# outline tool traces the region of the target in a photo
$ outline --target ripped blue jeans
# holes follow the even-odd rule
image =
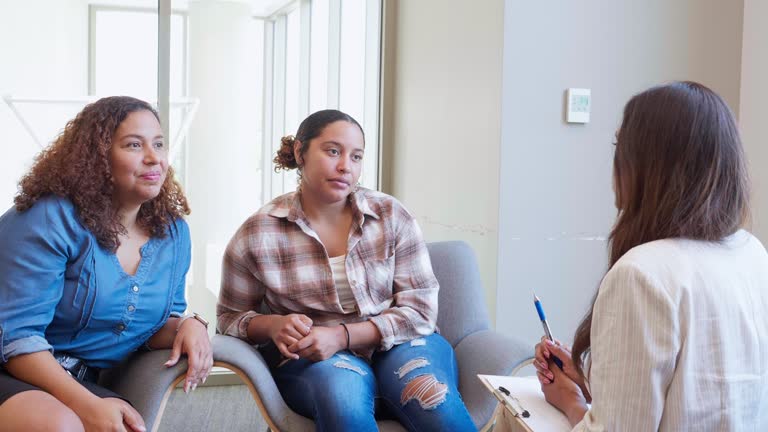
[[[477,431],[457,389],[458,373],[454,352],[450,344],[438,333],[393,347],[390,351],[374,353],[370,363],[346,351],[341,351],[325,361],[314,363],[305,359],[287,362],[278,367],[266,356],[278,388],[289,407],[303,416],[314,419],[317,432],[366,431],[377,431],[376,418],[394,418],[409,431]]]

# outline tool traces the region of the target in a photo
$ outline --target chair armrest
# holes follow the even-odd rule
[[[185,356],[173,367],[167,367],[163,364],[170,358],[171,349],[163,349],[146,352],[137,352],[133,354],[116,367],[103,372],[99,383],[104,386],[127,398],[142,416],[149,431],[153,431],[159,422],[166,403],[175,385],[183,379],[187,369],[187,362]]]
[[[482,428],[491,418],[497,401],[488,391],[478,378],[476,374],[497,375],[509,375],[518,365],[532,356],[535,348],[526,344],[519,340],[499,334],[492,330],[482,330],[469,335],[460,341],[455,348],[455,353],[459,367],[459,387],[462,397],[478,428]]]
[[[262,356],[256,348],[242,340],[229,336],[217,334],[212,338],[212,345],[215,365],[230,369],[243,379],[251,392],[264,418],[273,431],[289,431],[293,430],[314,431],[316,425],[310,420],[297,414],[288,407],[277,388],[273,378],[265,361]]]

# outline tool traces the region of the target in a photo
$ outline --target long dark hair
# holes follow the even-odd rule
[[[619,214],[609,237],[609,263],[611,267],[627,252],[638,245],[665,238],[684,238],[711,241],[719,241],[735,232],[745,224],[749,216],[749,182],[742,145],[733,114],[722,98],[705,86],[692,82],[676,82],[647,90],[634,96],[626,105],[621,126],[618,133],[614,161],[614,184]],[[591,347],[591,322],[596,295],[588,312],[575,333],[572,355],[575,365],[583,374],[583,362]]]

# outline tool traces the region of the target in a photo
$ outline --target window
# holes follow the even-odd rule
[[[193,243],[193,262],[188,278],[188,298],[191,309],[212,317],[219,288],[221,259],[226,244],[241,223],[267,201],[296,187],[295,173],[274,173],[272,160],[281,136],[295,133],[301,119],[319,109],[338,108],[357,118],[366,131],[366,150],[363,185],[377,188],[380,0],[257,0],[232,2],[171,0],[80,0],[76,1],[42,0],[34,2],[0,2],[0,14],[8,25],[0,27],[0,39],[17,41],[0,47],[4,67],[0,69],[0,94],[9,94],[0,105],[0,137],[7,150],[0,171],[0,195],[10,207],[18,181],[37,154],[86,103],[102,96],[121,94],[140,98],[158,105],[169,140],[172,163],[189,199],[193,211],[189,219]]]
[[[114,5],[91,5],[89,9],[89,26],[91,34],[89,41],[89,57],[88,94],[97,97],[109,95],[129,95],[154,103],[158,95],[158,8]],[[186,129],[180,127],[194,118],[199,100],[186,98],[188,92],[187,53],[186,39],[188,18],[186,12],[175,10],[170,15],[170,46],[169,129],[170,161],[177,173],[178,179],[185,184]]]
[[[273,173],[271,161],[278,148],[282,136],[295,133],[301,121],[309,114],[321,109],[332,108],[339,109],[351,115],[362,125],[366,135],[366,154],[361,184],[375,190],[378,186],[378,121],[381,14],[381,0],[300,0],[291,2],[265,19],[267,66],[265,106],[269,108],[265,114],[264,155],[264,201],[296,188],[296,176],[294,172]]]

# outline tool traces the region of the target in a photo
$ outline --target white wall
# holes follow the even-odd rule
[[[2,0],[0,4],[0,96],[5,95],[32,97],[64,97],[81,96],[87,93],[88,12],[86,0],[36,0],[18,1]],[[11,206],[17,183],[31,165],[33,158],[41,149],[23,127],[6,104],[0,100],[0,145],[2,149],[0,160],[0,214]],[[22,104],[19,109],[41,136],[45,143],[50,142],[64,125],[81,107],[36,107]]]
[[[752,198],[753,212],[753,231],[764,244],[768,244],[768,169],[768,124],[766,120],[768,114],[768,45],[768,2],[761,0],[744,0],[744,28],[743,35],[740,113],[740,126],[745,147],[750,164],[753,190]]]
[[[497,238],[501,69],[503,24],[502,20],[503,2],[499,0],[477,2],[457,0],[388,1],[387,20],[395,19],[394,29],[388,20],[385,38],[385,96],[382,151],[385,155],[384,190],[400,199],[419,221],[427,241],[466,240],[478,254],[488,305],[495,304]]]
[[[615,214],[611,185],[612,143],[624,104],[632,94],[655,84],[680,79],[698,80],[719,92],[735,110],[739,105],[742,23],[741,1],[697,0],[676,1],[658,0],[609,2],[595,0],[544,2],[526,2],[506,0],[504,14],[504,47],[500,193],[497,329],[535,343],[543,332],[532,305],[532,290],[542,298],[555,336],[569,342],[607,266],[605,241]],[[564,91],[569,87],[592,88],[592,119],[588,125],[569,125],[563,122]]]
[[[192,276],[188,292],[189,308],[208,316],[215,316],[215,307],[221,279],[221,260],[228,241],[243,221],[260,207],[261,177],[259,152],[261,108],[262,65],[260,54],[263,44],[263,24],[251,18],[249,5],[241,2],[193,0],[189,2],[189,20],[190,96],[200,99],[200,107],[189,133],[186,192],[192,209],[189,219],[193,243],[193,257]]]

